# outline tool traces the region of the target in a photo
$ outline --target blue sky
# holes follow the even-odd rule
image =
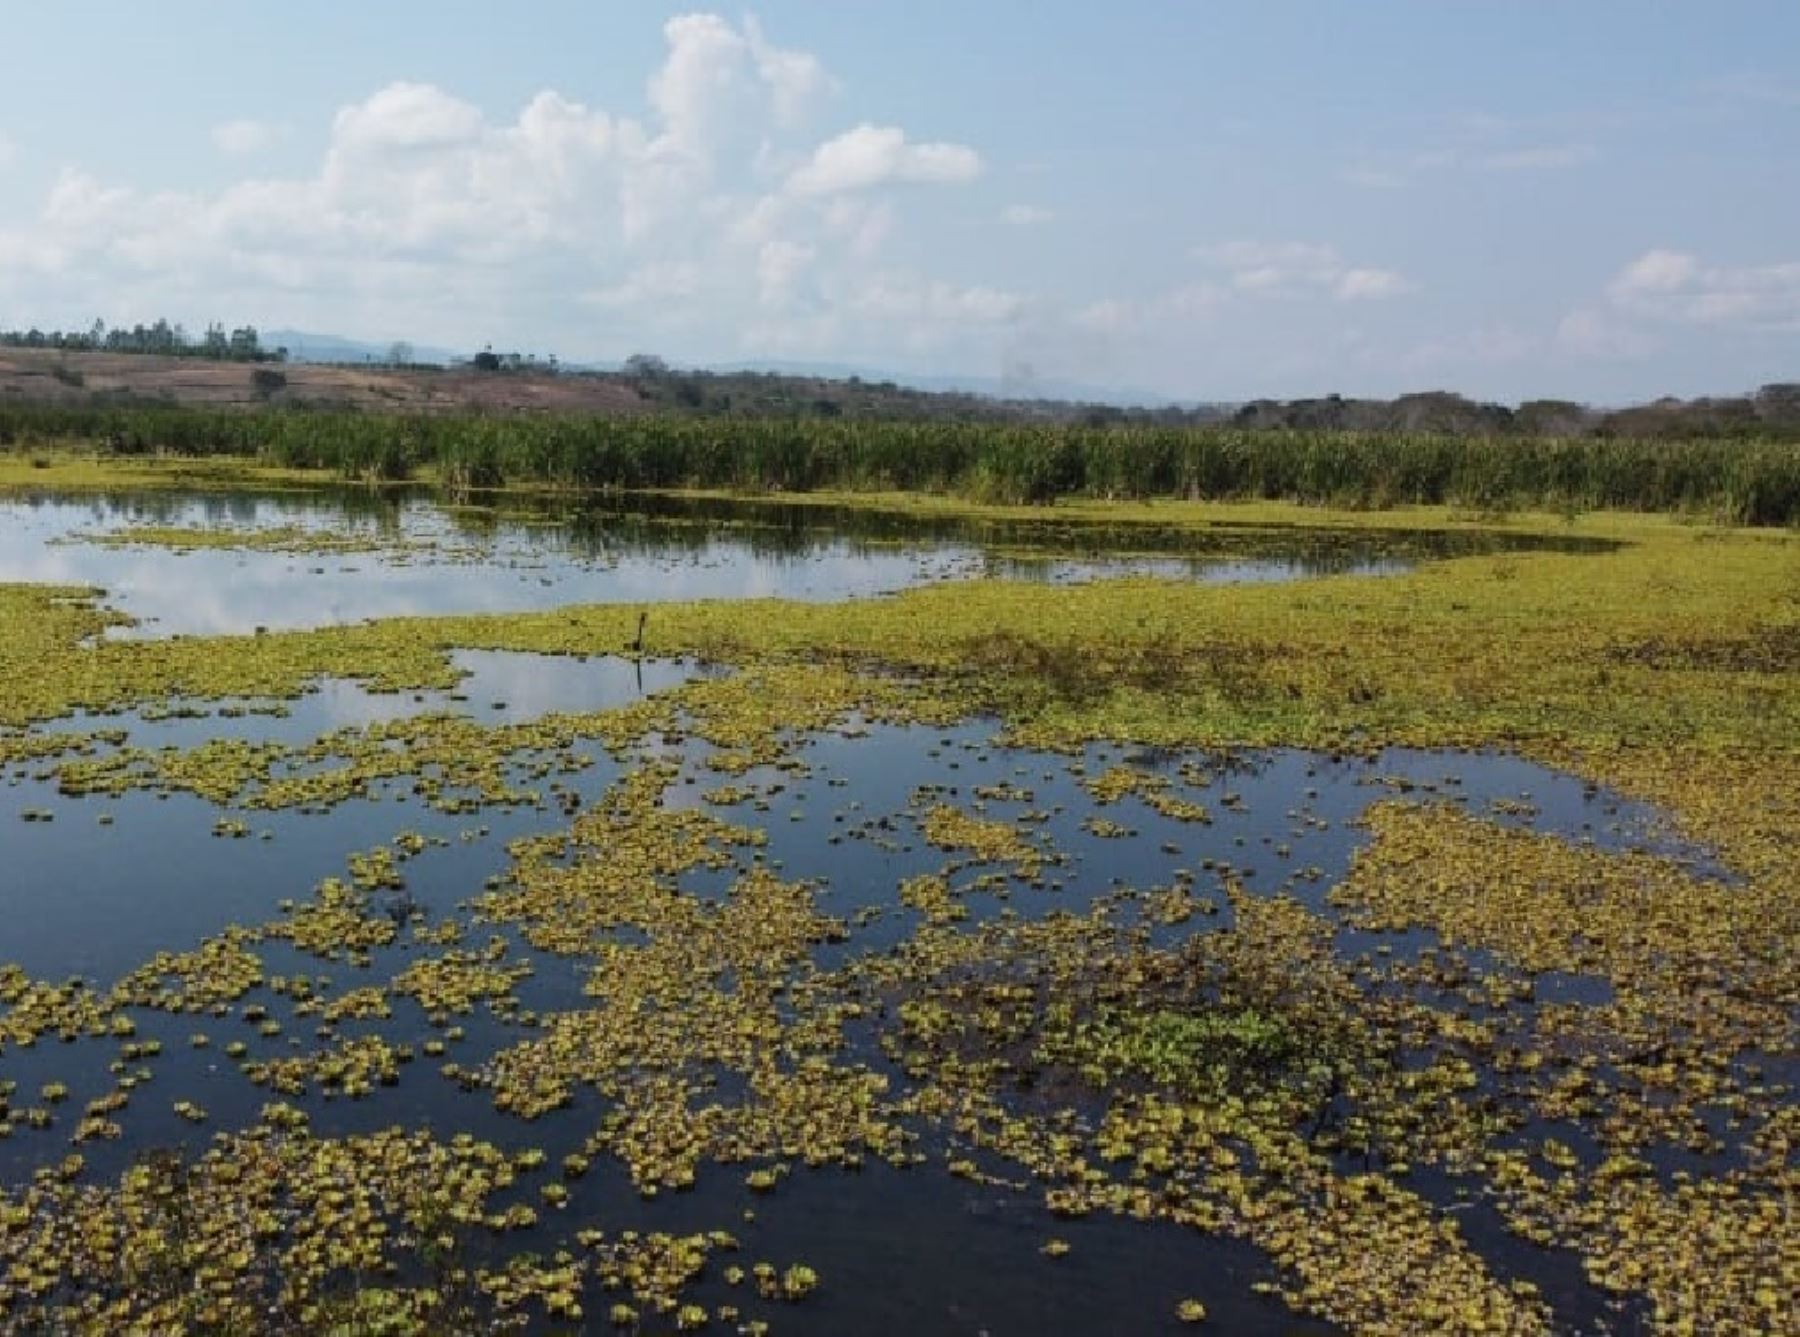
[[[807,359],[887,370],[1137,387],[1187,399],[1448,388],[1506,400],[1543,394],[1603,402],[1740,390],[1800,375],[1800,5],[1788,3],[1048,3],[779,3],[712,11],[644,3],[207,5],[166,0],[158,5],[5,5],[0,86],[0,326],[213,319],[468,348],[490,343],[587,361],[653,350],[676,362]]]

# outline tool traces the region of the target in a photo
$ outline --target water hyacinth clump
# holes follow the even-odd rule
[[[1514,520],[1595,540],[1595,548],[1460,555],[1399,573],[1229,587],[1139,577],[1080,587],[981,579],[844,602],[698,601],[419,616],[257,635],[115,638],[104,598],[85,588],[0,584],[0,817],[9,836],[8,939],[0,954],[0,1329],[24,1331],[931,1331],[950,1323],[1111,1331],[1772,1332],[1797,1326],[1796,1011],[1800,1003],[1800,543],[1792,534],[1624,516]],[[533,682],[631,661],[688,665],[620,701],[532,697]],[[294,728],[325,681],[356,682],[359,717]],[[507,656],[507,693],[470,692],[466,654]],[[1217,511],[1169,503],[1154,522],[1203,526]],[[1083,504],[1128,527],[1148,514]]]

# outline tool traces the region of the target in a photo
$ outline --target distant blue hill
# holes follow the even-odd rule
[[[331,334],[282,329],[259,331],[259,342],[266,348],[287,348],[290,362],[338,363],[387,362],[393,347],[393,342],[378,343],[362,341]],[[443,348],[411,343],[411,360],[422,363],[448,363],[466,355]]]

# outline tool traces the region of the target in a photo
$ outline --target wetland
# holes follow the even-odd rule
[[[1800,533],[1693,515],[1081,500],[1022,507],[922,494],[443,493],[211,462],[206,470],[66,454],[0,468],[0,1329],[24,1331],[1265,1332],[1777,1332],[1799,1321]]]

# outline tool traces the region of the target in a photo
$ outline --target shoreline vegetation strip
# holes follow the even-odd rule
[[[1066,497],[1276,499],[1368,509],[1412,504],[1707,512],[1737,523],[1781,525],[1800,519],[1800,442],[1743,438],[1496,437],[1285,430],[996,424],[790,421],[660,416],[620,418],[556,415],[410,417],[372,414],[0,405],[0,448],[32,469],[89,442],[114,461],[175,458],[196,465],[235,457],[277,476],[308,470],[371,483],[425,478],[460,492],[523,486],[561,490],[688,488],[801,495],[830,490],[952,493],[985,502],[1044,503]]]

